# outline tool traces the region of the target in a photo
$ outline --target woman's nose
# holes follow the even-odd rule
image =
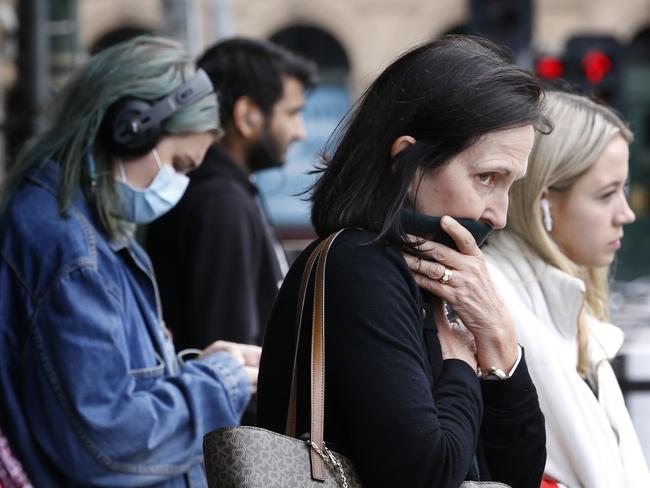
[[[490,225],[495,229],[502,229],[506,226],[507,220],[508,202],[508,198],[506,195],[493,205],[490,206],[484,213],[482,220]]]
[[[637,219],[634,212],[629,205],[627,199],[623,197],[621,206],[619,210],[615,216],[615,221],[617,225],[626,225],[632,223]]]

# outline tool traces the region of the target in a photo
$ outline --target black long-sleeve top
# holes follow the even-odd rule
[[[190,184],[184,196],[176,207],[149,226],[147,233],[147,249],[152,260],[159,284],[165,321],[173,333],[177,349],[204,348],[217,339],[261,345],[265,327],[282,275],[275,248],[275,236],[256,201],[257,189],[245,173],[217,144],[208,150],[202,165],[190,174]]]
[[[480,441],[481,479],[499,480],[517,488],[539,487],[546,458],[544,424],[537,397],[523,357],[512,378],[502,381],[479,381],[471,367],[461,360],[441,360],[439,340],[434,332],[433,354],[428,353],[423,330],[431,321],[420,291],[398,249],[379,243],[368,244],[375,235],[359,230],[348,230],[336,239],[327,261],[325,299],[325,439],[331,447],[352,459],[364,483],[367,487],[458,487],[470,470]],[[311,245],[296,261],[286,277],[267,324],[258,384],[258,425],[284,434],[288,401],[295,334],[296,303],[300,279]],[[308,387],[313,279],[308,291],[299,356],[298,433],[308,431],[309,410]],[[440,357],[430,365],[430,357]]]

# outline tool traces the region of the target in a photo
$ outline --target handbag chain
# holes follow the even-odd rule
[[[316,451],[316,452],[326,463],[331,464],[335,467],[342,482],[342,488],[348,488],[347,479],[340,460],[335,457],[331,450],[324,445],[322,450],[313,442],[309,439],[304,441]]]

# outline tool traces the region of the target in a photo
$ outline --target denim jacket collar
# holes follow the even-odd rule
[[[27,179],[33,183],[42,187],[54,195],[58,199],[60,191],[60,185],[62,174],[62,170],[60,166],[57,162],[50,160],[46,160],[41,163],[27,175]],[[89,204],[82,190],[79,188],[75,192],[72,198],[72,204],[82,212],[84,216],[88,219],[99,232],[105,235],[105,232],[95,213]],[[131,238],[126,236],[113,239],[108,242],[109,247],[115,252],[121,251],[130,247]]]

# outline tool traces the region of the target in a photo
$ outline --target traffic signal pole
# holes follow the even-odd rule
[[[534,4],[532,0],[470,0],[471,16],[469,28],[470,33],[484,36],[498,44],[507,46],[513,51],[519,63],[526,66],[531,65],[528,56],[528,50],[532,34],[532,24]]]
[[[211,22],[213,30],[211,43],[222,39],[233,36],[235,35],[237,30],[234,15],[234,9],[233,0],[212,0],[211,5],[212,9]]]
[[[47,106],[49,95],[49,41],[47,32],[50,2],[46,0],[22,0],[19,4],[19,20],[20,24],[19,37],[20,48],[19,65],[19,78],[18,82],[24,85],[26,94],[24,101],[27,116],[26,127],[30,137],[42,131],[45,126],[45,117],[42,109]]]
[[[198,56],[202,50],[203,46],[203,40],[202,17],[198,0],[162,0],[162,10],[164,17],[164,24],[163,29],[165,33],[171,37],[183,42],[193,57]]]

